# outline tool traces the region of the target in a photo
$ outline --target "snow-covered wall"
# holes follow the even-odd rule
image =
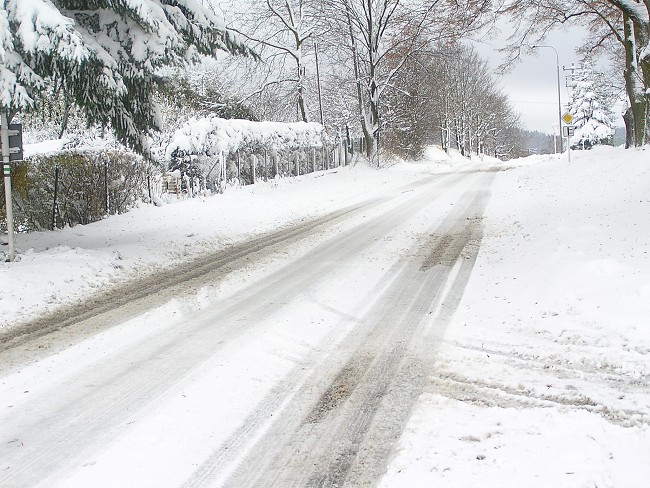
[[[213,116],[201,118],[192,118],[180,129],[176,131],[166,150],[166,158],[171,160],[171,155],[176,151],[184,154],[205,155],[215,155],[221,152],[228,153],[233,152],[244,146],[257,146],[269,149],[282,149],[302,147],[321,147],[326,136],[323,125],[316,123],[295,122],[297,123],[262,122],[234,119],[225,119]]]

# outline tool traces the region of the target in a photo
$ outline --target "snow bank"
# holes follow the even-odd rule
[[[431,145],[433,146],[428,146],[424,149],[423,154],[423,159],[427,160],[436,161],[451,161],[452,157],[439,146]]]
[[[498,173],[484,221],[484,236],[474,270],[456,313],[447,326],[440,324],[441,341],[429,392],[421,398],[400,445],[400,450],[381,486],[496,487],[512,486],[543,487],[634,487],[644,485],[650,473],[650,401],[650,197],[650,169],[648,151],[600,147],[593,150],[572,152],[572,159],[538,156],[509,162],[510,170]]]
[[[175,152],[199,155],[215,155],[221,152],[228,153],[233,152],[244,146],[262,147],[269,149],[282,149],[302,147],[321,147],[325,136],[324,128],[321,124],[300,122],[295,123],[261,122],[233,119],[224,119],[213,116],[202,118],[192,118],[180,129],[176,131],[166,150],[166,156],[169,160]]]
[[[417,454],[417,461],[407,465],[396,462],[379,486],[383,488],[405,487],[414,488],[451,488],[479,486],[483,488],[550,488],[601,487],[605,488],[640,487],[647,483],[647,457],[648,443],[638,431],[602,422],[598,418],[584,411],[572,411],[564,412],[549,408],[509,408],[487,407],[451,399],[442,395],[426,394],[415,411],[402,444],[404,452],[397,460],[403,459],[407,453]]]

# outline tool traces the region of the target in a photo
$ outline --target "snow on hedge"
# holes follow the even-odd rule
[[[268,149],[281,149],[303,147],[321,147],[326,134],[322,125],[315,123],[295,122],[297,123],[263,122],[235,119],[225,119],[213,116],[202,118],[192,118],[180,129],[176,132],[166,150],[166,156],[169,160],[174,153],[212,156],[221,152],[230,153],[247,146],[256,146]]]

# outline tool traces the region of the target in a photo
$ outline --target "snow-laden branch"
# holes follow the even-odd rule
[[[147,153],[146,135],[150,130],[159,128],[158,112],[152,94],[161,77],[162,68],[169,66],[185,66],[201,60],[201,55],[214,56],[221,51],[257,57],[243,42],[205,7],[195,0],[96,0],[92,2],[61,0],[0,0],[0,108],[11,116],[34,106],[36,98],[48,84],[64,80],[69,97],[85,112],[90,123],[111,127],[122,141],[141,152]]]

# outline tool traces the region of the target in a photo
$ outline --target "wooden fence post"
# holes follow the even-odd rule
[[[269,171],[268,158],[268,154],[267,149],[264,149],[264,168],[263,166],[264,171],[264,175],[267,180],[268,180]]]
[[[272,153],[273,164],[274,168],[274,175],[272,176],[276,177],[278,176],[279,170],[278,155],[277,150],[274,149]]]
[[[219,152],[220,167],[219,190],[221,193],[225,187],[227,180],[227,164],[226,157],[223,151]]]

